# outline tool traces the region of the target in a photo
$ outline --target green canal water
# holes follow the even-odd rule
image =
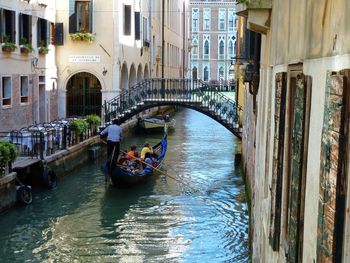
[[[165,164],[168,173],[179,178],[198,191],[195,191],[169,178],[161,176],[148,183],[129,189],[117,189],[105,185],[100,169],[101,161],[91,162],[76,170],[59,181],[59,186],[55,190],[35,192],[32,205],[24,207],[17,207],[0,216],[0,262],[249,262],[248,237],[248,214],[243,181],[239,170],[234,167],[234,156],[240,142],[226,129],[204,115],[191,110],[180,110],[176,115],[176,130],[169,134],[168,142],[169,146]],[[122,143],[122,150],[132,143],[142,146],[145,140],[155,144],[163,135],[152,135],[139,135],[128,138]]]

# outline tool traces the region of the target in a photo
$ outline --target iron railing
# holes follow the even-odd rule
[[[20,156],[24,157],[24,156],[28,157],[44,159],[58,151],[66,149],[96,135],[98,130],[95,127],[89,126],[87,130],[80,135],[75,134],[74,130],[69,127],[69,122],[78,118],[70,118],[53,121],[49,123],[42,123],[23,128],[19,130],[13,130],[9,132],[0,132],[0,141],[7,141],[11,142],[15,145]]]
[[[239,117],[242,110],[235,101],[223,95],[220,89],[205,82],[199,80],[183,79],[149,79],[138,83],[129,90],[122,93],[111,100],[104,102],[104,120],[106,124],[110,123],[114,118],[123,121],[129,118],[147,108],[162,105],[178,105],[193,108],[208,115],[216,120],[232,131],[236,135],[240,137]]]

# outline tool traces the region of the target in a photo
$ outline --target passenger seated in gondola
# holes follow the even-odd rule
[[[138,164],[137,157],[138,159],[138,152],[136,151],[137,147],[134,143],[132,146],[131,144],[130,150],[127,152],[128,162],[129,160],[128,165],[131,166],[136,167]]]
[[[127,152],[125,149],[122,153],[122,154],[119,158],[117,162],[118,165],[127,165],[127,164],[129,160],[129,156],[128,158]]]
[[[153,172],[153,161],[152,154],[148,152],[145,154],[144,163],[144,168],[141,173],[141,174],[146,175],[151,175]]]
[[[144,146],[141,151],[141,159],[145,159],[146,152],[147,153],[153,154],[153,151],[149,143],[147,141],[144,145]]]

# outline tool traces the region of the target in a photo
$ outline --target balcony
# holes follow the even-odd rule
[[[240,3],[236,5],[236,15],[247,17],[247,25],[248,29],[261,34],[266,34],[270,26],[270,18],[272,6],[272,0],[239,0]]]

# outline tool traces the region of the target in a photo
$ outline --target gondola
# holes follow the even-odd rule
[[[157,156],[153,157],[156,159],[156,165],[152,168],[152,172],[145,173],[145,169],[135,169],[131,166],[121,164],[120,162],[116,165],[110,169],[106,163],[102,168],[102,171],[109,177],[111,182],[113,186],[118,187],[128,187],[139,184],[148,180],[155,175],[159,173],[159,169],[161,166],[167,150],[167,136],[166,134],[159,143],[152,147],[154,152]]]

